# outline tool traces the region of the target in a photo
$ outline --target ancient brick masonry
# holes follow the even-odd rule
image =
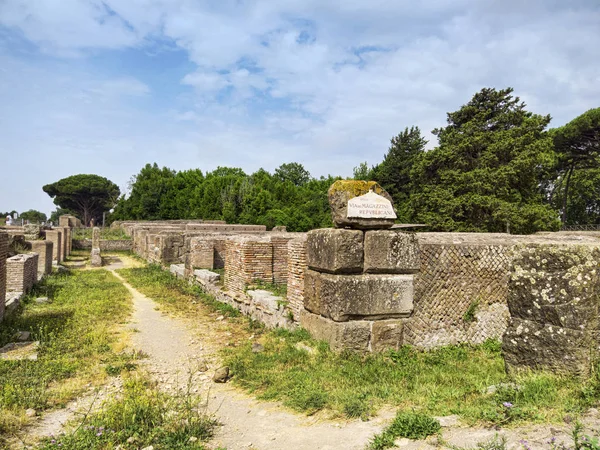
[[[27,241],[26,244],[29,250],[39,255],[38,260],[38,279],[52,272],[53,246],[53,242],[49,241],[36,240],[34,241]]]
[[[235,294],[244,294],[248,286],[259,281],[269,283],[273,283],[273,249],[270,237],[239,236],[235,236],[226,241],[225,282],[225,288]]]
[[[31,253],[29,254],[20,254],[7,259],[6,268],[6,292],[20,292],[25,293],[29,291],[37,281],[38,259],[38,253]]]
[[[288,271],[287,294],[287,299],[295,320],[299,320],[301,310],[303,309],[304,295],[304,284],[305,272],[307,267],[306,256],[306,245],[307,237],[304,235],[293,239],[288,242]]]
[[[53,242],[53,261],[56,261],[58,264],[64,260],[64,256],[62,252],[63,247],[62,244],[62,232],[57,230],[49,230],[45,231],[46,240]]]
[[[7,233],[0,231],[0,322],[4,315],[5,304],[6,296],[6,262],[8,250],[8,237]]]
[[[446,244],[429,244],[421,242],[419,246],[420,250],[420,270],[415,278],[414,311],[410,320],[405,324],[404,337],[405,343],[421,348],[430,348],[466,342],[474,344],[481,343],[488,339],[500,339],[506,328],[508,320],[508,310],[506,302],[508,290],[509,255],[512,245],[508,243],[495,245],[450,243]],[[470,309],[472,317],[465,316]]]

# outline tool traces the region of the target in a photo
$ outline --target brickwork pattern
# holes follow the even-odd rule
[[[507,326],[508,318],[507,299],[511,245],[421,244],[420,272],[415,277],[414,311],[404,330],[404,343],[423,348],[430,348],[463,342],[480,343],[489,338],[500,339]],[[473,320],[465,320],[465,314],[471,308],[475,312]]]
[[[6,292],[21,292],[25,293],[29,291],[37,281],[38,259],[38,253],[31,253],[29,254],[20,254],[7,259],[6,266]]]
[[[58,262],[58,263],[62,262],[64,258],[62,252],[62,233],[56,229],[52,230],[46,230],[46,240],[53,242],[53,260]]]
[[[0,322],[2,319],[4,314],[6,295],[6,264],[8,249],[8,235],[4,232],[0,232]]]
[[[288,267],[289,263],[288,258],[288,243],[296,236],[286,233],[283,233],[270,236],[273,249],[273,283],[283,285],[287,284],[288,280]]]
[[[50,273],[52,270],[53,248],[53,243],[50,241],[46,241],[37,240],[33,241],[26,241],[27,248],[33,252],[38,254],[38,278]]]
[[[225,279],[224,282],[225,288],[235,294],[244,294],[247,287],[257,281],[262,281],[268,283],[273,283],[273,249],[272,244],[269,238],[247,237],[235,237],[226,241]]]
[[[214,241],[209,238],[203,237],[194,237],[190,239],[190,258],[189,260],[191,268],[214,269]]]
[[[304,308],[304,278],[307,267],[306,250],[306,245],[307,237],[305,235],[293,239],[288,242],[288,271],[287,294],[287,299],[289,303],[289,308],[292,310],[295,321],[299,320],[301,310]]]

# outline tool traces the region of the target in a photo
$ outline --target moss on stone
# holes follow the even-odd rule
[[[366,194],[372,190],[381,196],[385,191],[378,183],[374,181],[352,180],[338,180],[329,188],[329,196],[338,192],[346,192],[349,198],[360,196]]]

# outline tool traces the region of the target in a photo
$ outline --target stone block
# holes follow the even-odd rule
[[[511,318],[503,338],[502,349],[507,371],[512,372],[527,369],[547,370],[557,373],[586,376],[590,373],[591,363],[597,356],[598,345],[587,332],[566,328],[558,327],[518,318]]]
[[[94,267],[101,267],[102,265],[102,259],[101,255],[100,250],[99,248],[93,248],[91,251],[91,265]]]
[[[317,229],[309,232],[307,236],[307,261],[309,268],[322,272],[333,273],[361,273],[363,270],[363,247],[364,233],[359,230],[337,229]]]
[[[377,183],[373,181],[347,180],[337,180],[330,188],[328,192],[328,197],[332,214],[332,218],[334,223],[337,228],[342,228],[346,227],[358,229],[381,229],[390,228],[394,223],[396,219],[348,218],[348,201],[372,191],[392,202],[391,196]]]
[[[305,294],[304,305],[306,309],[312,312],[337,321],[345,321],[365,318],[372,320],[384,318],[396,318],[409,316],[413,309],[413,275],[370,274],[358,275],[334,275],[307,270],[305,277]]]
[[[211,283],[215,283],[219,281],[220,279],[220,274],[204,269],[198,269],[193,272],[196,278],[205,282]]]
[[[415,273],[419,271],[420,265],[420,255],[417,237],[414,233],[408,233],[391,230],[374,230],[365,232],[364,247],[364,271],[368,273]]]
[[[185,274],[185,268],[184,264],[171,264],[170,267],[170,273],[174,275],[178,278],[184,278]]]
[[[311,313],[303,309],[300,313],[300,324],[304,328],[316,339],[326,341],[334,351],[352,350],[361,352],[365,352],[369,351],[369,346],[372,322],[366,321],[336,322],[316,314]]]
[[[371,340],[371,351],[375,352],[389,350],[389,349],[398,350],[403,344],[403,337],[404,319],[392,319],[390,320],[382,320],[374,321],[372,325]]]

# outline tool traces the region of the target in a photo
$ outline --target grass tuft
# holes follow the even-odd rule
[[[396,439],[402,437],[412,439],[423,439],[439,432],[441,427],[439,422],[428,415],[411,412],[399,411],[391,424],[380,434],[374,437],[369,446],[369,450],[381,450],[393,447]]]

